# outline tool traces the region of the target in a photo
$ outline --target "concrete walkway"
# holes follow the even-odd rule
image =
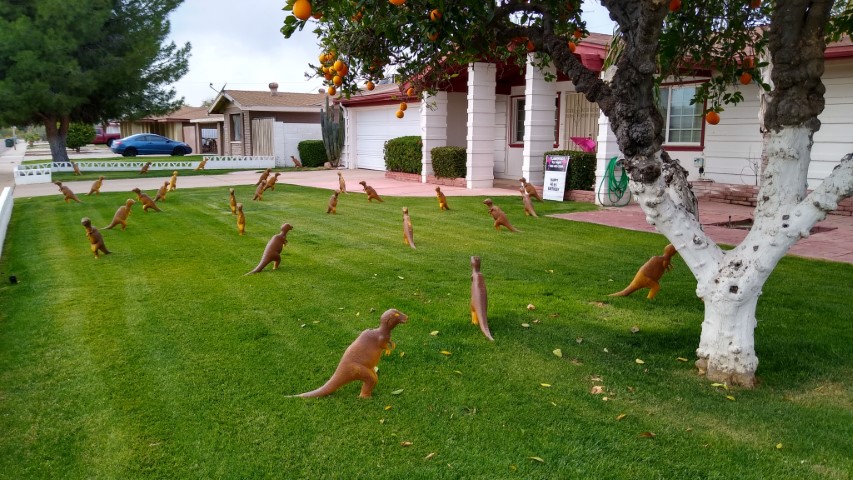
[[[384,172],[368,170],[315,170],[285,172],[278,178],[280,183],[330,189],[338,189],[338,171],[343,172],[349,192],[362,192],[358,181],[365,181],[383,196],[399,196],[430,197],[435,195],[435,185],[402,181],[385,178]],[[853,216],[828,215],[826,219],[816,225],[816,232],[806,239],[802,239],[791,248],[788,254],[853,264]],[[712,225],[750,219],[754,210],[750,207],[704,201],[700,203],[700,218],[709,236],[717,243],[736,245],[744,239],[748,231]],[[654,232],[637,204],[619,208],[603,208],[596,211],[554,215],[558,218],[641,231]],[[218,175],[178,177],[178,188],[221,187],[256,184],[259,171],[252,170]],[[128,192],[137,187],[144,190],[157,190],[165,178],[148,177],[104,181],[102,192]],[[19,142],[17,151],[10,149],[0,153],[0,187],[13,185],[12,169],[25,158],[26,145]],[[469,189],[442,185],[441,190],[448,196],[477,196],[481,197],[517,195],[514,184],[512,189],[498,188]],[[55,184],[18,185],[14,190],[14,197],[21,198],[59,194]],[[66,182],[75,193],[89,191],[92,181]],[[69,154],[72,159],[85,158],[84,154]]]

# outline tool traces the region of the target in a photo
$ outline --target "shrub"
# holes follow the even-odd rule
[[[91,124],[77,123],[71,123],[68,128],[66,142],[66,147],[73,149],[79,153],[81,147],[92,142],[96,133],[94,128]]]
[[[392,139],[385,142],[384,151],[384,157],[387,171],[419,174],[422,170],[422,142],[420,136],[405,136]]]
[[[301,162],[304,167],[319,167],[324,165],[327,160],[326,152],[323,140],[302,140],[297,146]]]
[[[445,146],[443,147],[436,147],[431,150],[433,169],[435,176],[441,178],[464,178],[467,176],[466,155],[466,148],[462,147]]]
[[[594,191],[595,187],[595,180],[596,158],[596,153],[570,150],[557,150],[545,152],[543,159],[543,163],[546,155],[565,155],[571,158],[567,172],[566,185],[567,190],[579,190]]]

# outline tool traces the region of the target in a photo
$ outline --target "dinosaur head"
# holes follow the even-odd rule
[[[471,265],[474,270],[479,271],[480,267],[481,261],[479,256],[472,256],[471,259]]]
[[[334,197],[338,197],[341,192],[340,190],[335,190],[333,193]]]
[[[284,234],[288,234],[286,233],[293,229],[293,227],[291,224],[287,223],[286,223],[281,226],[281,232]]]
[[[178,175],[178,171],[173,171],[172,174],[174,175]]]
[[[392,329],[401,323],[406,323],[409,317],[396,309],[390,309],[383,313],[380,319],[380,325],[390,329],[388,330]]]
[[[103,176],[99,176],[99,180],[102,180],[106,177]]]
[[[435,190],[438,194],[439,193],[441,192],[440,187],[436,187]]]
[[[127,199],[126,204],[127,207],[129,207],[136,203],[133,199]]]
[[[234,193],[234,189],[233,188],[229,188],[229,193],[232,194]]]
[[[91,220],[87,217],[83,217],[81,220],[81,225],[83,225],[87,230],[91,228]]]
[[[62,182],[56,181],[52,183],[56,184],[58,187],[62,187]]]
[[[519,180],[522,184],[527,183],[527,181],[525,177],[521,177]]]
[[[366,186],[366,182],[365,181],[361,181],[357,183],[361,184],[359,185]]]
[[[132,192],[136,193],[137,195],[141,193],[141,190],[139,188],[136,188],[132,189]]]
[[[493,204],[492,200],[488,198],[484,200],[483,201],[482,203],[491,208]]]
[[[238,210],[242,211],[243,205],[242,203],[237,203],[236,206],[237,210]]]
[[[665,247],[664,252],[664,257],[670,258],[677,254],[677,250],[676,249],[672,244],[669,244]]]
[[[406,207],[402,207],[402,210],[403,214],[408,214],[408,208]]]

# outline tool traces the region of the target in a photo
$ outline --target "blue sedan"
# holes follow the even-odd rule
[[[167,138],[156,134],[145,133],[143,134],[136,134],[114,141],[110,147],[112,152],[128,157],[133,157],[139,155],[167,155],[180,156],[192,153],[192,149],[188,144]]]

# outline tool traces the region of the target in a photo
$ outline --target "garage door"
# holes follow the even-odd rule
[[[373,108],[358,108],[356,116],[356,164],[358,168],[377,170],[385,170],[384,153],[384,145],[387,140],[401,136],[420,135],[420,117],[418,104],[410,104],[403,119],[396,118],[397,105],[392,105]]]

